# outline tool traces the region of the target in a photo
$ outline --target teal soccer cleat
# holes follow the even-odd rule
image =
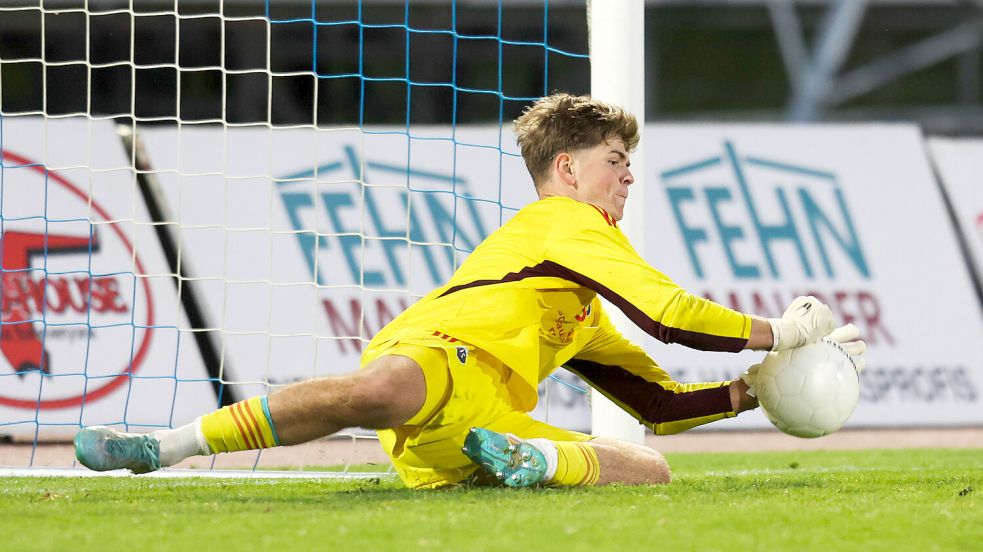
[[[149,435],[120,432],[105,426],[93,426],[82,429],[76,436],[74,440],[76,456],[80,463],[94,471],[104,471],[127,468],[136,475],[155,471],[161,468],[159,457],[159,442]]]
[[[466,438],[463,450],[464,454],[474,462],[481,466],[507,486],[514,487],[525,487],[545,483],[547,464],[544,454],[532,445],[515,438],[482,428],[472,428]]]

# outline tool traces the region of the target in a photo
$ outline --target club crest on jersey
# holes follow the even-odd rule
[[[582,310],[580,314],[575,316],[575,319],[579,322],[583,322],[590,316],[591,312],[591,305],[589,302]]]
[[[460,346],[456,348],[457,357],[461,364],[466,364],[468,356],[468,351],[466,347],[460,347]]]

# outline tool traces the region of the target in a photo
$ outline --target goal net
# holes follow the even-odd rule
[[[355,370],[363,347],[376,331],[423,294],[444,282],[475,245],[534,197],[509,124],[527,103],[554,90],[587,93],[590,75],[583,4],[545,1],[379,2],[204,0],[118,2],[17,0],[0,5],[0,228],[2,232],[2,334],[0,356],[0,467],[74,467],[70,438],[84,425],[108,425],[133,432],[178,426],[216,408],[299,380]],[[375,472],[388,466],[371,432],[355,430],[309,446],[191,459],[178,467],[254,469],[372,465]],[[588,430],[590,422],[582,385],[566,375],[545,384],[536,416],[567,427]]]

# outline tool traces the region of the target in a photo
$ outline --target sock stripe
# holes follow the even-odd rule
[[[230,406],[229,409],[230,413],[235,424],[244,440],[246,445],[249,449],[253,449],[257,448],[254,443],[250,438],[249,435],[244,428],[243,423],[240,419],[236,407],[240,404],[237,403]]]
[[[586,468],[587,468],[583,477],[576,485],[584,485],[593,479],[594,464],[591,460],[590,455],[584,449],[585,445],[577,443],[575,447],[581,455],[583,457]]]
[[[254,439],[258,434],[258,441],[262,448],[268,448],[269,446],[267,443],[259,424],[251,408],[244,405],[243,409],[248,416],[247,422],[251,422],[251,426],[250,430],[255,432],[254,435]]]
[[[212,452],[229,452],[267,448],[279,444],[269,416],[264,408],[264,401],[259,396],[222,408],[201,418],[201,435]]]
[[[581,445],[585,453],[589,458],[589,464],[591,468],[590,478],[586,480],[586,485],[592,485],[596,484],[600,476],[600,463],[595,450],[588,443],[582,443]]]
[[[555,441],[557,453],[557,464],[555,473],[551,480],[553,484],[565,486],[583,486],[596,484],[600,477],[600,464],[595,450],[589,444],[581,442],[573,442]]]
[[[279,438],[276,431],[269,408],[268,401],[268,396],[263,395],[260,399],[260,404],[272,437],[275,446],[279,446],[280,444]]]
[[[255,446],[254,448],[260,448],[260,440],[257,435],[258,432],[256,428],[251,424],[247,414],[249,410],[247,401],[244,401],[237,403],[239,410],[239,414],[244,424],[246,431],[248,431],[250,439],[251,439]]]

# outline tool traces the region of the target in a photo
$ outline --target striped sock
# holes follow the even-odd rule
[[[556,485],[573,486],[586,486],[596,484],[599,478],[600,472],[599,460],[595,451],[588,443],[564,441],[554,441],[558,452],[556,470],[551,482]]]
[[[266,395],[235,403],[202,417],[200,425],[202,435],[212,453],[228,452],[266,448],[280,445],[269,412]]]

